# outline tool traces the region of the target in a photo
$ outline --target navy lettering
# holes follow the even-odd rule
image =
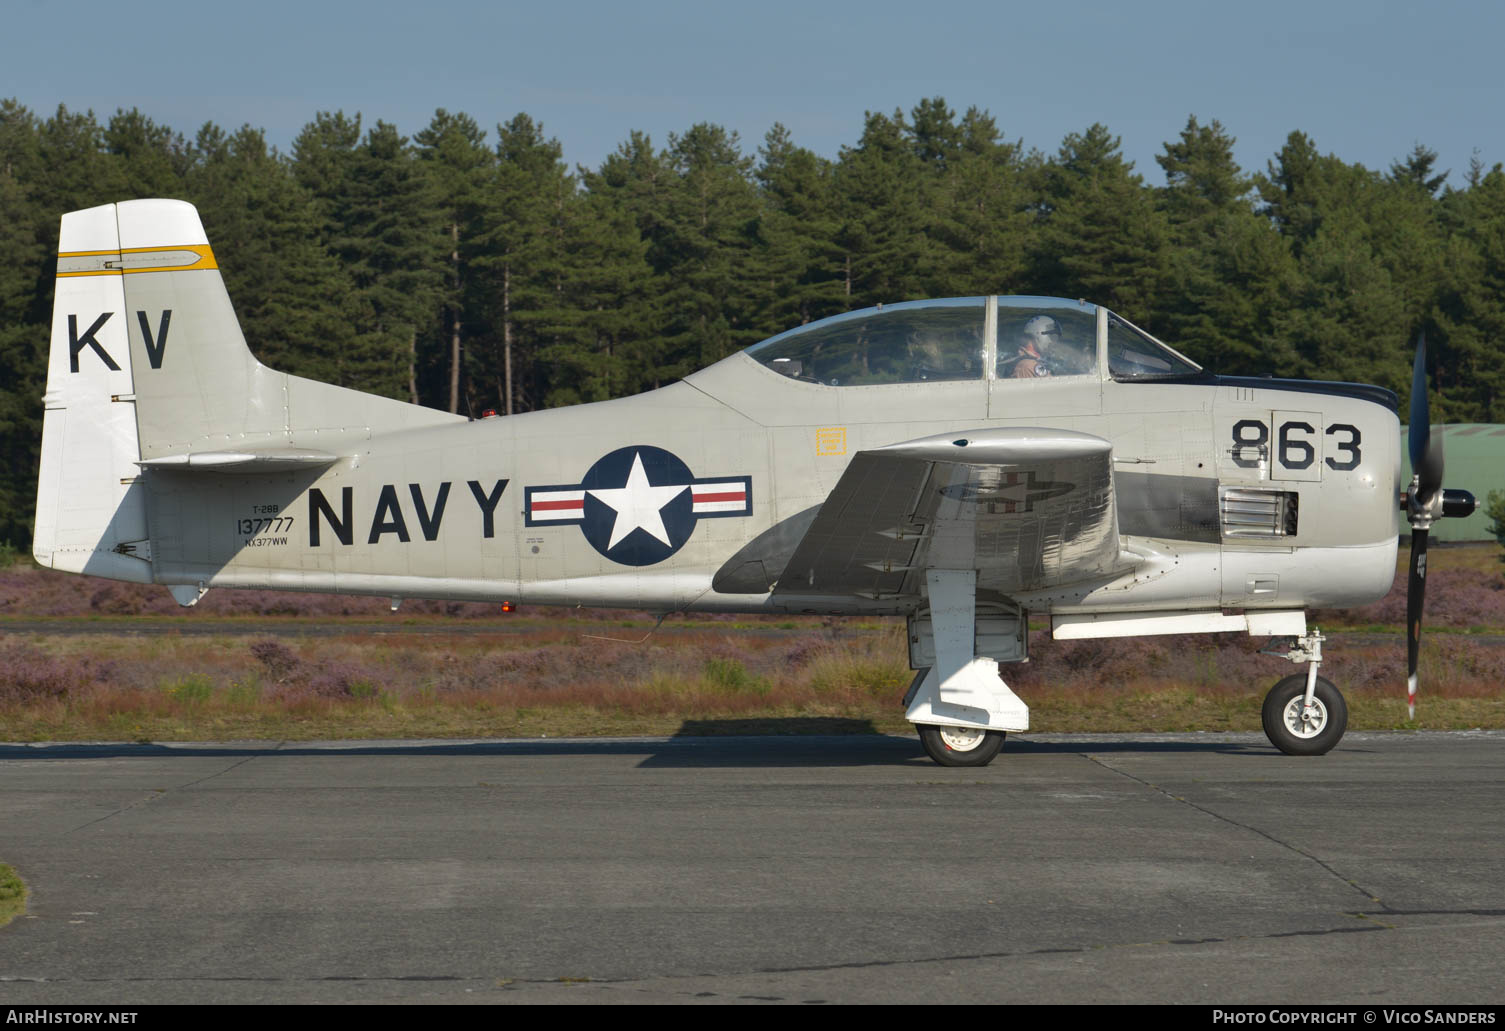
[[[482,512],[483,518],[483,537],[489,539],[494,537],[494,512],[509,481],[505,479],[499,479],[488,496],[483,490],[479,481],[469,480],[468,484]]]
[[[318,547],[320,543],[320,531],[319,516],[326,518],[341,544],[349,545],[353,544],[352,527],[353,488],[347,486],[342,489],[342,516],[337,518],[321,490],[312,487],[309,492],[310,547]]]
[[[410,538],[394,486],[389,484],[383,486],[368,538],[368,544],[377,544],[383,534],[392,532],[397,534],[401,542],[408,543]]]
[[[447,481],[440,484],[432,515],[428,511],[420,486],[416,484],[410,484],[409,487],[425,541],[434,541],[437,537],[451,484]]]

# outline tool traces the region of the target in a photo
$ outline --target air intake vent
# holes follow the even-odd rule
[[[1294,536],[1297,532],[1298,496],[1296,492],[1224,487],[1220,492],[1220,504],[1223,536],[1234,538],[1274,538]]]

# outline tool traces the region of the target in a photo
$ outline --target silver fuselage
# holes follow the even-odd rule
[[[1115,383],[1110,377],[829,387],[786,379],[737,354],[679,383],[643,395],[594,404],[375,435],[328,470],[234,478],[156,469],[146,478],[157,582],[567,605],[612,605],[654,610],[904,612],[916,607],[915,597],[806,598],[770,592],[803,530],[857,452],[910,439],[993,426],[1046,426],[1098,435],[1112,443],[1119,526],[1125,547],[1139,556],[1136,572],[1105,583],[1082,583],[1016,599],[1036,611],[1329,607],[1367,603],[1389,590],[1395,566],[1400,458],[1397,414],[1382,401],[1314,384],[1307,392],[1280,381]],[[523,502],[529,487],[574,485],[602,454],[633,445],[660,448],[679,456],[699,479],[748,477],[751,496],[745,518],[699,519],[680,550],[651,566],[625,566],[588,547],[577,524],[529,523]],[[1219,499],[1241,488],[1277,489],[1297,503],[1296,533],[1273,539],[1238,535]],[[742,574],[749,553],[757,556],[759,575]]]

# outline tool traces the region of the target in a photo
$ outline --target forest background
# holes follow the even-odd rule
[[[1122,155],[1119,139],[1100,123],[1067,135],[1053,155],[1009,142],[986,110],[958,114],[937,96],[906,112],[868,113],[857,140],[832,161],[800,146],[777,124],[752,154],[733,131],[702,122],[658,145],[636,131],[596,168],[566,165],[561,145],[525,113],[486,131],[472,116],[441,111],[411,139],[387,122],[319,112],[282,155],[250,124],[231,133],[209,122],[190,139],[135,108],[101,121],[63,108],[45,119],[12,100],[0,100],[0,545],[29,550],[59,216],[67,211],[131,197],[179,197],[197,205],[250,346],[264,363],[281,370],[460,413],[517,412],[631,394],[663,385],[787,327],[879,302],[992,293],[1079,297],[1107,305],[1213,371],[1381,383],[1406,399],[1415,334],[1427,336],[1434,422],[1505,422],[1505,368],[1495,347],[1505,335],[1505,170],[1473,160],[1456,188],[1423,143],[1379,171],[1324,153],[1299,130],[1253,175],[1237,166],[1228,129],[1193,117],[1156,157],[1162,183],[1147,182]]]

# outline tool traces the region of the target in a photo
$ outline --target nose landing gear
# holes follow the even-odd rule
[[[1348,717],[1346,703],[1334,683],[1316,674],[1322,658],[1321,652],[1322,634],[1314,629],[1302,638],[1292,640],[1290,649],[1285,653],[1267,649],[1263,654],[1275,654],[1294,662],[1309,662],[1306,673],[1292,675],[1279,680],[1268,694],[1262,708],[1262,724],[1267,737],[1275,747],[1286,754],[1308,756],[1325,754],[1337,744],[1345,732]]]

